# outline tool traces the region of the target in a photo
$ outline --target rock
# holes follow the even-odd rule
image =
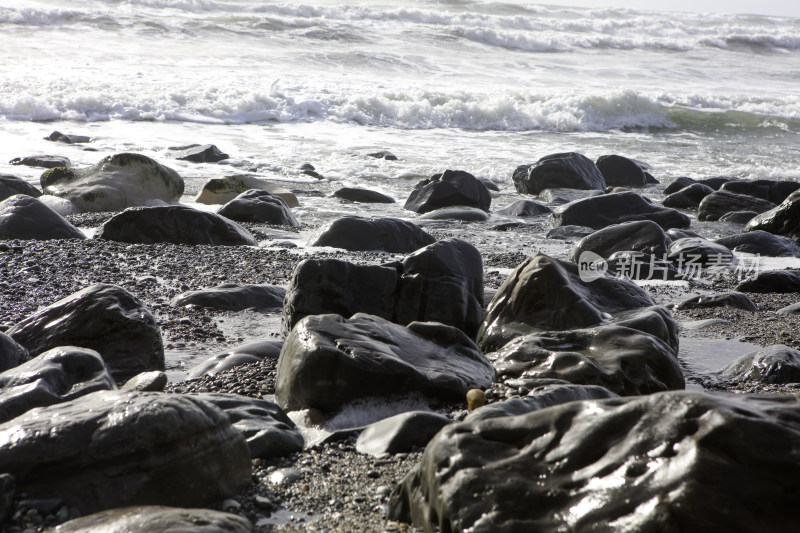
[[[595,232],[597,230],[586,226],[566,225],[553,228],[548,231],[545,237],[549,239],[568,240],[579,240]]]
[[[126,391],[163,392],[168,382],[168,377],[166,373],[161,371],[151,371],[149,372],[143,372],[129,379],[120,389]]]
[[[660,256],[665,254],[671,241],[662,228],[654,222],[647,220],[643,220],[607,226],[581,239],[570,252],[570,261],[577,262],[583,252],[592,252],[606,259],[617,251],[632,251],[643,252]]]
[[[70,144],[86,143],[91,141],[91,138],[89,136],[66,134],[57,131],[53,131],[50,135],[43,139],[55,142],[60,142]]]
[[[800,246],[791,239],[787,237],[779,236],[760,230],[755,230],[750,232],[739,234],[717,239],[714,242],[730,249],[738,253],[746,253],[770,257],[800,257]]]
[[[71,167],[71,162],[67,157],[52,155],[38,155],[36,156],[28,156],[20,158],[15,158],[8,162],[13,165],[21,165],[26,166],[48,168],[67,167]]]
[[[13,510],[13,503],[16,486],[13,476],[9,474],[0,474],[0,524],[4,524],[7,519],[11,514]]]
[[[68,521],[52,529],[50,533],[115,533],[120,532],[155,533],[173,532],[214,533],[253,533],[255,529],[249,520],[239,515],[207,509],[188,509],[160,506],[140,506],[111,509]]]
[[[288,207],[292,208],[300,205],[296,195],[289,190],[283,187],[265,180],[260,179],[250,175],[234,175],[221,178],[215,178],[207,180],[194,200],[198,203],[209,204],[225,204],[235,198],[240,194],[252,189],[265,190],[282,199]]]
[[[466,393],[467,407],[470,412],[486,404],[486,394],[480,389],[471,389]]]
[[[186,507],[205,506],[237,493],[251,484],[251,460],[245,439],[233,428],[227,415],[210,403],[185,395],[145,392],[99,391],[64,403],[35,409],[0,425],[0,471],[14,475],[19,493],[26,493],[28,500],[61,500],[70,510],[70,514],[80,516],[111,508],[135,505],[162,505]]]
[[[595,164],[602,174],[606,184],[610,186],[637,187],[643,187],[649,184],[644,171],[635,161],[619,155],[603,155],[598,158]]]
[[[760,271],[753,277],[740,282],[735,288],[736,291],[759,293],[791,293],[800,292],[800,271],[794,270],[771,270],[769,271]]]
[[[679,191],[697,182],[697,181],[689,177],[679,177],[673,180],[670,184],[665,187],[664,192],[663,190],[664,195],[669,195]]]
[[[546,188],[591,189],[605,191],[606,183],[601,172],[595,164],[582,154],[574,152],[552,154],[544,157],[532,165],[522,165],[515,170],[512,177],[516,189],[518,193],[537,195]]]
[[[788,305],[776,311],[777,314],[790,315],[800,315],[800,302]]]
[[[515,337],[538,331],[565,330],[595,326],[605,321],[609,314],[654,305],[645,291],[630,281],[599,275],[586,282],[581,279],[577,265],[538,254],[522,262],[506,279],[496,293],[485,313],[483,322],[477,336],[478,345],[486,352],[497,350]]]
[[[68,346],[51,349],[20,365],[0,373],[0,422],[6,422],[35,408],[57,404],[83,396],[99,390],[111,390],[117,388],[100,355],[93,350]]]
[[[443,207],[462,206],[477,208],[488,212],[491,202],[491,194],[485,185],[471,174],[467,172],[458,170],[447,170],[441,174],[437,174],[428,179],[420,181],[414,188],[404,205],[404,209],[423,214]]]
[[[450,419],[440,414],[424,411],[411,411],[390,417],[369,425],[361,432],[356,443],[356,448],[358,452],[374,456],[379,456],[385,453],[392,454],[415,451],[415,448],[424,448],[435,434],[443,427],[451,423]]]
[[[217,211],[218,214],[232,220],[243,222],[263,223],[296,227],[301,226],[283,199],[265,190],[251,189],[240,194]]]
[[[377,191],[360,188],[345,187],[339,189],[333,193],[333,196],[348,201],[362,203],[395,203],[395,199]]]
[[[399,160],[395,155],[388,151],[383,150],[376,152],[367,154],[367,156],[379,159],[392,160]]]
[[[528,413],[556,405],[560,405],[571,401],[616,398],[618,395],[601,386],[593,385],[577,385],[564,381],[557,383],[547,383],[555,380],[535,380],[546,384],[537,387],[526,396],[493,403],[478,409],[468,415],[464,421],[475,421],[506,416],[514,416]]]
[[[119,211],[132,206],[140,206],[152,201],[178,202],[184,191],[184,181],[177,172],[144,155],[135,153],[122,153],[106,157],[94,166],[79,170],[68,168],[55,168],[45,172],[40,179],[44,193],[68,199],[81,212]]]
[[[651,174],[645,170],[644,173],[646,180],[647,184],[650,185],[657,185],[662,183]]]
[[[487,212],[477,208],[465,207],[448,207],[446,208],[440,208],[426,213],[418,217],[422,220],[451,220],[463,222],[483,222],[489,220],[489,216]]]
[[[26,349],[21,346],[5,333],[0,332],[0,372],[14,368],[31,358]]]
[[[695,183],[667,196],[663,199],[662,203],[665,207],[676,208],[697,208],[705,197],[713,193],[714,189],[700,183]]]
[[[394,218],[376,218],[370,219],[354,216],[345,216],[331,222],[321,229],[319,236],[309,245],[314,246],[328,246],[353,251],[381,251],[397,253],[408,253],[435,242],[435,238],[411,222]]]
[[[720,293],[696,296],[684,299],[677,303],[675,307],[676,310],[697,309],[724,307],[739,309],[756,313],[758,309],[748,296],[740,292],[734,291],[726,291]]]
[[[358,313],[348,319],[332,314],[307,316],[300,321],[286,338],[278,363],[275,396],[279,405],[288,410],[316,408],[324,412],[336,411],[348,402],[367,397],[384,397],[418,392],[436,399],[462,401],[468,389],[489,387],[494,376],[494,370],[474,343],[459,329],[432,322],[414,322],[404,327],[374,316]]]
[[[675,351],[664,341],[648,333],[618,325],[610,325],[588,329],[527,335],[512,340],[496,352],[487,354],[498,374],[518,378],[545,379],[560,379],[579,385],[598,385],[620,395],[636,395],[684,388],[684,380]]]
[[[800,525],[794,505],[800,486],[800,465],[791,459],[800,453],[800,424],[796,416],[798,401],[791,397],[720,396],[688,391],[673,391],[638,397],[572,402],[524,415],[453,424],[442,429],[427,447],[420,462],[395,489],[388,504],[388,519],[410,522],[424,530],[485,532],[628,531],[671,532],[684,530],[705,531],[792,531]]]
[[[280,286],[227,283],[214,287],[201,290],[185,292],[173,298],[170,302],[171,307],[180,307],[191,305],[210,308],[222,311],[241,311],[247,309],[263,310],[281,308],[286,290]]]
[[[212,375],[229,370],[237,366],[257,362],[266,358],[277,360],[279,356],[282,345],[282,341],[272,340],[263,340],[244,344],[236,347],[229,351],[214,356],[191,368],[187,374],[187,379],[192,379],[201,377],[205,375]]]
[[[2,201],[9,197],[19,194],[30,196],[36,198],[41,196],[41,192],[21,178],[11,175],[4,175],[0,174],[0,201]]]
[[[702,267],[707,265],[711,268],[727,268],[734,259],[733,253],[725,246],[703,238],[688,237],[675,240],[669,245],[667,259],[675,264],[679,269],[692,274],[691,277],[698,277]]]
[[[598,229],[614,224],[633,221],[650,220],[656,223],[664,229],[675,228],[687,228],[691,224],[688,216],[673,209],[660,207],[652,204],[636,193],[630,192],[624,192],[599,196],[575,201],[556,208],[551,216],[551,226],[575,225],[586,226]]]
[[[534,201],[521,199],[523,200],[518,200],[507,206],[496,211],[497,214],[509,216],[530,217],[551,213],[552,211],[550,208]]]
[[[565,204],[576,200],[604,195],[604,191],[593,189],[589,190],[560,188],[549,188],[541,191],[538,195],[538,199],[547,203],[559,205]]]
[[[674,241],[683,238],[689,237],[700,238],[704,238],[699,234],[691,230],[687,229],[682,229],[672,228],[666,231],[668,237]]]
[[[257,240],[248,231],[236,223],[216,214],[205,212],[182,205],[129,208],[106,221],[96,233],[95,238],[129,243],[152,244],[165,242],[174,244],[235,246],[239,245],[258,246]]]
[[[22,194],[17,194],[7,198],[0,203],[0,240],[20,239],[25,240],[78,239],[85,239],[86,237],[83,233],[61,216],[36,198]]]
[[[730,181],[721,185],[720,190],[738,194],[742,194],[760,198],[775,204],[780,204],[791,194],[800,189],[800,183],[792,181],[786,181],[760,179],[756,180]]]
[[[734,224],[746,224],[756,216],[759,214],[753,211],[735,211],[733,212],[727,213],[719,218],[719,222],[726,222]]]
[[[697,217],[699,221],[716,221],[724,215],[731,212],[742,211],[753,211],[757,213],[762,213],[775,207],[775,204],[749,195],[737,194],[721,190],[719,190],[705,197],[700,203],[698,209]]]
[[[482,177],[478,177],[479,181],[483,183],[491,193],[499,193],[500,191],[499,186],[495,182],[488,178]]]
[[[104,284],[94,284],[50,305],[17,323],[6,333],[29,351],[33,357],[52,348],[62,346],[79,346],[100,352],[114,379],[127,379],[141,372],[165,369],[164,355],[160,331],[155,318],[136,297],[116,285]]]
[[[698,181],[700,183],[706,185],[710,187],[716,191],[721,189],[722,185],[728,182],[733,181],[739,181],[735,179],[728,177],[717,176],[717,177],[706,178]]]
[[[633,280],[659,280],[663,281],[683,279],[684,275],[676,268],[674,264],[660,256],[641,252],[621,251],[612,254],[606,261],[609,273]]]
[[[271,459],[277,457],[283,457],[302,450],[304,445],[304,439],[291,420],[279,406],[267,400],[244,397],[235,394],[213,393],[205,393],[195,395],[201,399],[212,404],[227,414],[234,428],[245,437],[250,453],[251,458]]]
[[[170,150],[180,150],[180,154],[176,154],[176,159],[200,163],[213,163],[229,159],[229,155],[223,152],[213,144],[201,145],[196,144],[183,147],[171,147]]]
[[[740,357],[721,371],[721,375],[724,379],[738,382],[749,381],[770,384],[800,383],[800,352],[783,345],[772,345]]]
[[[778,235],[785,235],[791,237],[796,241],[800,240],[800,192],[793,193],[779,205],[767,211],[762,212],[747,223],[745,230],[750,231],[763,230]]]

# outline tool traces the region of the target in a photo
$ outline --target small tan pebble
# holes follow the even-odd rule
[[[252,460],[252,465],[255,467],[260,467],[262,463],[262,461],[260,458],[256,458]]]
[[[471,411],[486,404],[486,395],[482,390],[478,389],[472,389],[467,392],[466,397],[468,409]]]

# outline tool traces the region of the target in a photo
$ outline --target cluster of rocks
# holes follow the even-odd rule
[[[670,311],[629,278],[693,278],[689,257],[704,268],[734,269],[738,253],[799,257],[798,188],[784,182],[680,179],[659,207],[642,189],[657,183],[642,163],[612,154],[593,162],[579,153],[550,155],[513,171],[517,193],[536,196],[497,210],[508,217],[544,217],[564,235],[580,235],[566,260],[539,253],[519,261],[495,291],[486,291],[482,252],[462,238],[437,238],[414,223],[396,218],[342,217],[320,229],[311,246],[408,254],[380,264],[359,264],[336,258],[308,258],[297,263],[286,288],[265,284],[229,283],[177,295],[169,304],[225,311],[280,309],[282,334],[218,354],[189,371],[189,385],[167,385],[163,340],[157,319],[142,301],[118,284],[97,283],[33,312],[0,334],[0,522],[35,517],[61,531],[90,531],[113,527],[146,531],[198,524],[210,531],[251,531],[280,506],[280,502],[258,494],[246,519],[232,500],[267,478],[277,485],[303,480],[303,472],[279,466],[303,453],[328,453],[336,443],[354,453],[391,460],[423,451],[408,473],[381,492],[388,519],[427,531],[622,530],[670,531],[695,528],[712,531],[793,530],[800,524],[791,502],[800,494],[800,405],[794,396],[734,397],[684,390],[686,382],[679,358],[678,324]],[[223,205],[216,214],[174,204],[184,192],[179,174],[140,154],[118,154],[86,170],[56,165],[41,176],[44,193],[65,198],[81,211],[115,211],[94,238],[121,243],[259,247],[255,236],[235,220],[298,227],[290,208],[299,204],[292,192],[247,175],[209,181],[195,201]],[[465,171],[449,170],[417,183],[405,204],[406,211],[450,220],[487,220],[491,215],[491,186]],[[84,239],[83,233],[28,192],[15,178],[0,180],[0,240]],[[721,380],[782,384],[800,381],[800,351],[777,344],[745,356],[718,371]],[[800,291],[800,274],[791,270],[760,273],[729,292],[674,301],[674,310],[719,307],[758,312],[746,293]],[[417,397],[423,405],[377,421],[332,429],[325,424],[359,401],[400,402]],[[689,230],[692,218],[700,220],[743,219],[742,212],[755,213],[740,234],[710,241]],[[184,160],[206,162],[225,159],[214,146],[174,147]],[[348,201],[388,202],[376,194],[347,190],[336,195]],[[512,398],[498,397],[497,383],[516,389]],[[256,378],[241,370],[259,364]],[[632,276],[631,264],[647,266]]]

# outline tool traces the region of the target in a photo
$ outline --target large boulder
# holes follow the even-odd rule
[[[753,277],[742,281],[735,287],[735,291],[759,293],[795,293],[800,292],[800,271],[796,270],[767,270],[758,272]]]
[[[657,206],[634,192],[621,192],[582,199],[557,207],[551,216],[551,225],[556,226],[574,225],[591,227],[595,229],[600,229],[610,225],[626,222],[645,220],[651,220],[664,229],[675,228],[687,228],[691,224],[688,216],[676,210]]]
[[[724,379],[739,382],[749,381],[772,384],[800,383],[800,352],[783,345],[773,345],[742,356],[721,370],[721,375]]]
[[[0,423],[10,420],[36,407],[42,407],[68,401],[99,390],[111,390],[117,388],[101,356],[93,350],[68,346],[51,349],[24,363],[0,374]]]
[[[76,208],[83,212],[108,211],[119,211],[129,207],[144,205],[151,201],[178,202],[184,191],[184,181],[177,172],[144,155],[135,153],[122,153],[106,157],[94,166],[79,170],[71,168],[58,167],[45,172],[40,179],[44,193],[68,199]]]
[[[283,199],[265,190],[251,189],[240,194],[217,211],[218,214],[232,220],[243,222],[263,223],[296,227],[301,226]]]
[[[496,211],[497,214],[509,216],[530,217],[551,213],[552,211],[549,207],[531,200],[521,199],[515,201],[509,205]]]
[[[778,235],[785,235],[791,237],[796,241],[800,241],[800,191],[791,194],[779,205],[767,211],[762,212],[748,222],[745,228],[746,231],[750,231],[763,230]]]
[[[593,190],[604,191],[607,185],[602,174],[595,164],[584,155],[574,152],[547,155],[531,165],[522,165],[515,170],[512,177],[516,189],[519,193],[537,195],[543,190],[557,188]]]
[[[33,197],[39,197],[42,193],[34,187],[21,178],[11,175],[0,175],[0,201],[4,200],[9,197],[19,194],[22,194]]]
[[[750,195],[770,202],[774,204],[780,204],[791,194],[800,189],[800,183],[793,181],[788,181],[759,179],[755,180],[730,181],[723,184],[719,190],[740,194]]]
[[[194,201],[198,203],[209,204],[225,204],[235,198],[240,194],[252,189],[265,190],[276,196],[280,197],[290,208],[300,206],[296,195],[284,187],[251,175],[234,175],[221,178],[213,178],[206,181]]]
[[[672,193],[665,197],[662,202],[663,206],[671,208],[697,208],[704,198],[715,192],[712,188],[700,183],[695,183]]]
[[[149,533],[181,532],[204,533],[252,533],[256,530],[248,519],[235,514],[207,509],[187,509],[154,505],[152,506],[135,506],[108,510],[71,520],[62,524],[50,531],[54,533],[119,533],[126,532]]]
[[[101,354],[112,375],[117,379],[127,379],[143,371],[164,370],[165,366],[162,338],[155,318],[140,300],[120,287],[108,284],[95,284],[54,303],[25,318],[6,333],[35,356],[57,346],[77,346],[94,350]]]
[[[170,302],[170,306],[177,307],[192,305],[224,311],[241,311],[247,309],[265,310],[278,308],[282,307],[284,298],[286,292],[284,288],[278,286],[266,285],[229,283],[201,290],[185,292],[173,298]]]
[[[144,244],[165,243],[195,245],[221,245],[230,246],[241,245],[258,246],[257,240],[248,231],[236,223],[216,214],[205,212],[181,205],[129,208],[115,215],[104,223],[94,237],[121,242]]]
[[[727,532],[792,531],[800,528],[800,519],[794,507],[800,491],[800,424],[797,399],[791,397],[751,398],[672,390],[639,397],[572,402],[522,415],[448,425],[429,443],[419,464],[399,483],[389,501],[388,518],[409,522],[426,531],[468,531],[476,533],[591,531],[630,531],[663,533],[681,531]]]
[[[84,234],[60,215],[34,197],[22,194],[17,194],[7,198],[0,203],[0,240],[20,239],[27,240],[77,239],[86,239]]]
[[[0,373],[18,366],[31,358],[26,349],[20,345],[5,333],[0,332]]]
[[[742,253],[746,253],[769,257],[800,257],[800,245],[788,237],[780,236],[761,230],[755,230],[749,232],[716,239],[714,242],[730,249],[735,252]]]
[[[774,203],[752,196],[719,190],[703,198],[698,207],[697,218],[700,221],[714,221],[718,220],[727,213],[741,211],[752,211],[758,213],[763,213],[776,207]]]
[[[660,256],[666,253],[671,240],[659,225],[649,220],[642,220],[607,226],[581,239],[573,248],[570,254],[570,261],[577,262],[583,252],[590,251],[606,259],[617,251],[636,251]]]
[[[422,214],[439,208],[457,206],[474,207],[488,212],[491,202],[491,195],[485,184],[468,172],[457,170],[446,170],[441,174],[437,174],[418,183],[407,199],[404,209]]]
[[[463,400],[468,389],[489,387],[494,376],[494,370],[478,348],[465,334],[456,328],[433,322],[414,322],[404,327],[374,316],[358,313],[348,319],[334,314],[309,316],[299,321],[286,339],[278,362],[275,394],[277,402],[287,410],[316,408],[324,412],[332,412],[354,400],[370,397],[385,397],[418,392],[435,399],[454,401]]]
[[[610,314],[654,305],[645,291],[628,280],[599,275],[583,281],[577,265],[552,258],[538,253],[524,261],[509,275],[495,294],[484,315],[484,319],[477,337],[477,342],[485,352],[497,350],[515,337],[541,331],[585,328],[598,325],[605,321]]]
[[[356,216],[345,216],[331,222],[321,229],[319,236],[309,244],[313,246],[328,246],[353,251],[381,251],[397,253],[408,253],[435,242],[435,238],[413,223],[401,219],[391,218],[380,218],[368,219]]]
[[[38,502],[60,502],[68,508],[73,518],[111,508],[135,505],[162,505],[188,507],[205,506],[238,493],[251,483],[251,460],[245,439],[233,426],[225,413],[208,402],[186,395],[146,392],[99,391],[64,403],[35,409],[0,425],[0,456],[0,471],[13,474],[19,492],[25,492],[27,500],[33,507]]]
[[[595,163],[602,175],[607,186],[636,187],[643,187],[649,184],[645,172],[639,164],[632,160],[619,155],[603,155],[598,158]]]

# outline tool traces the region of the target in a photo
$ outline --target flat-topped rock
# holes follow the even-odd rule
[[[512,178],[516,189],[518,193],[537,195],[542,191],[549,188],[584,189],[605,190],[607,185],[602,174],[595,163],[582,154],[574,152],[551,154],[543,157],[531,165],[521,165],[514,171]]]
[[[20,239],[25,240],[82,239],[87,238],[84,234],[60,215],[36,198],[22,194],[17,194],[7,198],[0,202],[0,240]]]
[[[610,225],[626,222],[645,220],[651,220],[666,230],[670,228],[687,228],[691,224],[688,216],[675,210],[654,205],[641,196],[633,192],[621,192],[577,200],[555,208],[551,217],[551,226],[557,226],[574,225],[591,227],[595,229],[600,229]]]

